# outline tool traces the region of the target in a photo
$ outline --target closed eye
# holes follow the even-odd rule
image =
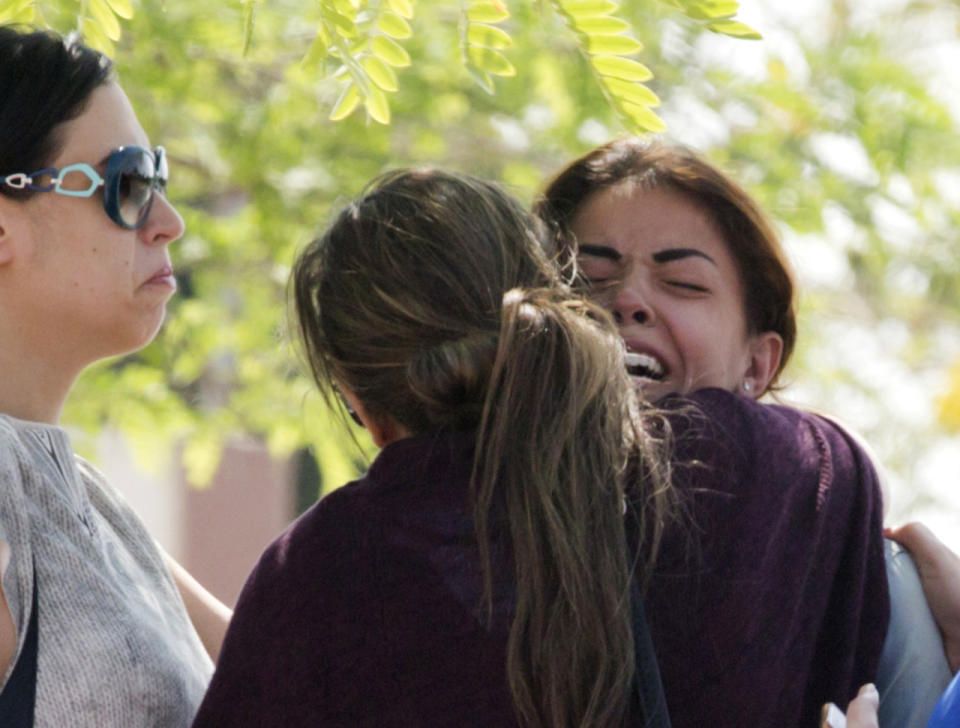
[[[700,293],[710,293],[709,289],[703,286],[682,281],[668,280],[665,282],[670,286]]]

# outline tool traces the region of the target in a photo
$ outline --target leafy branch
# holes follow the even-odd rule
[[[552,0],[553,7],[570,29],[580,40],[580,47],[591,67],[606,97],[630,127],[653,132],[665,130],[664,122],[650,109],[659,105],[659,98],[643,83],[653,78],[653,73],[644,65],[630,58],[644,48],[639,40],[630,35],[631,23],[614,15],[619,5],[611,0]]]
[[[408,21],[413,18],[413,6],[411,0],[387,0],[381,3],[370,2],[363,8],[356,0],[332,0],[321,4],[321,24],[314,42],[303,60],[304,66],[315,67],[331,57],[341,62],[331,77],[344,79],[342,91],[330,114],[330,120],[339,121],[349,117],[362,103],[371,119],[383,124],[390,124],[390,107],[387,94],[396,92],[399,88],[395,69],[409,66],[411,62],[409,54],[398,41],[412,37],[413,31]]]
[[[739,3],[735,0],[660,0],[665,4],[678,9],[692,19],[702,23],[708,29],[717,33],[743,39],[762,39],[760,33],[745,24],[734,19],[739,9]]]
[[[389,95],[400,89],[396,69],[411,66],[411,56],[400,42],[413,37],[414,0],[320,0],[317,33],[300,64],[304,69],[341,82],[340,93],[329,114],[332,121],[344,120],[363,105],[369,118],[382,124],[390,124],[391,114]],[[614,0],[550,0],[549,5],[579,41],[579,46],[607,99],[631,130],[657,132],[665,126],[653,109],[660,104],[657,95],[645,84],[653,78],[650,68],[633,58],[644,46],[633,36],[630,22],[616,15],[621,5]],[[494,77],[514,77],[518,70],[504,52],[514,44],[512,36],[500,25],[511,17],[505,0],[461,0],[458,26],[461,61],[469,74],[489,93],[494,93]],[[87,43],[111,55],[121,35],[121,19],[130,19],[133,14],[132,0],[49,0],[53,5],[66,7],[79,2],[77,26]],[[744,39],[761,37],[756,31],[735,19],[740,4],[735,0],[660,0],[713,32]],[[45,24],[36,0],[0,0],[0,23]],[[244,57],[252,44],[258,6],[263,0],[241,0],[242,45]],[[329,73],[331,62],[337,66]]]
[[[495,91],[492,76],[511,77],[516,75],[516,68],[500,51],[513,45],[513,41],[509,34],[497,25],[510,17],[508,9],[502,1],[471,0],[462,6],[460,22],[460,44],[462,60],[466,69],[482,88],[492,95]]]

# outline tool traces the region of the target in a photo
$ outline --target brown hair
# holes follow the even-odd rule
[[[537,222],[497,186],[473,178],[430,170],[393,171],[374,181],[363,196],[346,208],[326,233],[299,256],[292,275],[299,330],[315,381],[328,398],[336,381],[350,388],[372,416],[387,414],[413,434],[474,427],[479,435],[473,471],[474,517],[484,575],[486,613],[492,618],[493,583],[504,583],[491,573],[492,533],[507,538],[513,558],[515,605],[507,649],[507,675],[520,722],[530,726],[621,726],[627,716],[634,666],[629,587],[633,564],[626,548],[623,506],[627,481],[645,500],[644,523],[653,525],[646,552],[658,538],[668,489],[642,428],[616,329],[608,314],[563,285]],[[644,476],[635,484],[637,461]]]
[[[100,53],[84,45],[74,35],[65,39],[54,33],[12,25],[2,25],[0,29],[0,163],[0,177],[18,173],[30,174],[48,165],[59,152],[63,143],[62,124],[79,116],[85,109],[94,91],[114,80],[112,62]],[[34,195],[33,191],[0,184],[0,194],[17,199],[24,199]]]
[[[751,197],[738,185],[698,155],[681,147],[646,142],[636,138],[623,138],[599,147],[570,164],[549,183],[536,205],[536,213],[555,228],[568,257],[575,255],[575,241],[570,231],[570,225],[585,200],[594,193],[627,180],[648,189],[668,189],[682,195],[705,211],[717,225],[737,266],[745,292],[745,317],[749,334],[776,331],[784,341],[781,362],[770,383],[772,389],[792,353],[796,338],[796,317],[792,274],[773,227]]]

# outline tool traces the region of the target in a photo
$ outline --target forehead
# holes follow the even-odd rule
[[[111,151],[120,146],[135,145],[149,148],[149,139],[141,126],[127,97],[118,84],[111,82],[94,90],[80,116],[63,124],[58,131],[62,141],[61,151],[53,165],[58,166],[80,161],[91,163],[101,160]]]
[[[733,264],[728,248],[721,231],[709,213],[682,193],[667,189],[648,189],[631,182],[624,182],[599,191],[588,197],[573,220],[571,227],[580,242],[610,246],[622,255],[646,257],[666,248],[695,248],[710,255],[715,260],[724,259]]]

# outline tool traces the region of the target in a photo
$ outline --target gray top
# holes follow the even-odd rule
[[[190,622],[174,582],[165,567],[159,549],[135,513],[94,467],[73,453],[66,431],[56,426],[21,421],[0,414],[0,539],[10,545],[11,557],[3,576],[3,587],[19,636],[18,657],[22,648],[31,606],[34,563],[38,580],[39,620],[38,676],[35,721],[37,728],[96,727],[100,728],[177,727],[190,725],[212,672],[212,664]]]
[[[879,725],[900,728],[924,728],[936,704],[952,677],[943,647],[941,636],[924,595],[916,567],[908,552],[893,541],[885,539],[886,566],[891,600],[891,617],[875,683],[881,696],[879,707]]]

